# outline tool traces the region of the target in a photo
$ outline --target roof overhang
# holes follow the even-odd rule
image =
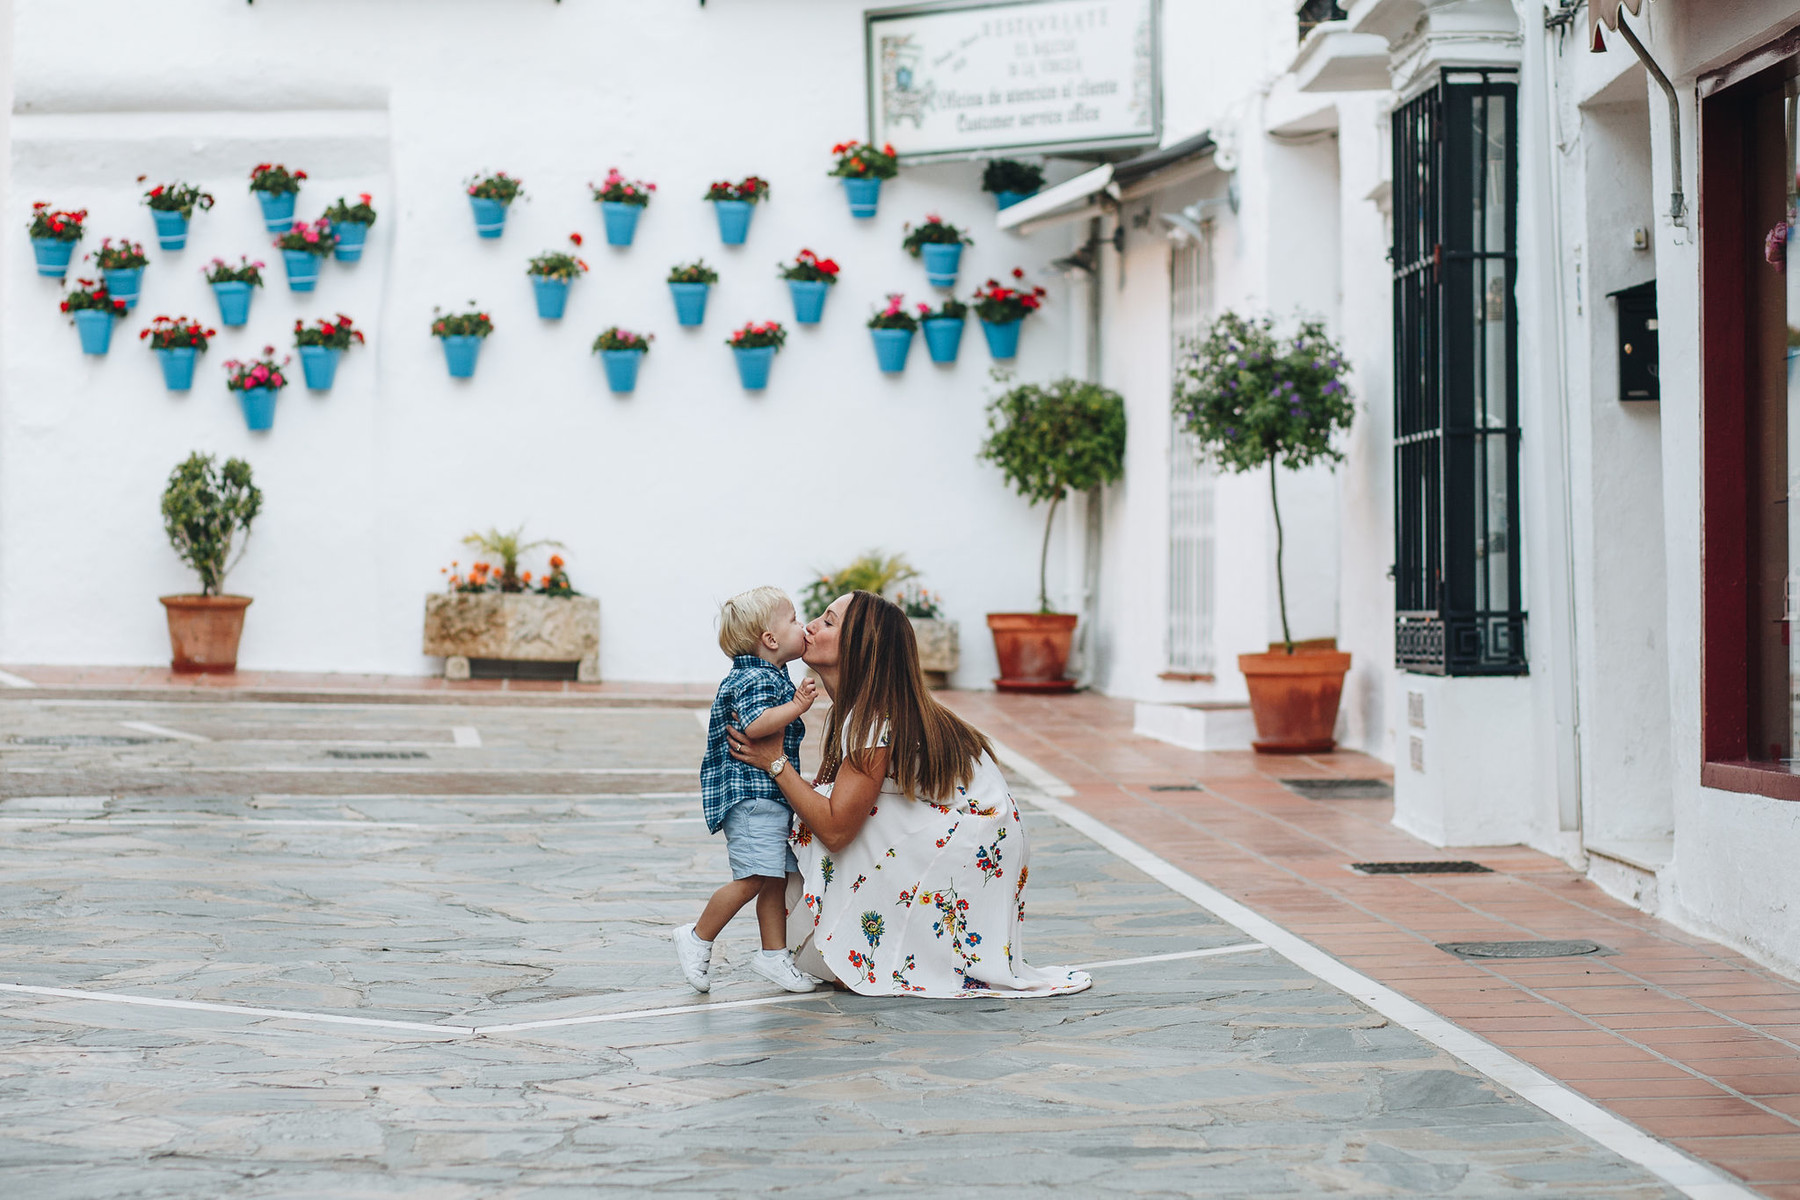
[[[999,212],[996,227],[1026,234],[1057,225],[1098,215],[1111,203],[1152,191],[1200,173],[1207,168],[1216,145],[1210,133],[1202,133],[1165,147],[1115,164],[1105,164]]]

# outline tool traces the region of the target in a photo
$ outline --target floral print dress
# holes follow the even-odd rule
[[[833,855],[796,816],[790,840],[800,871],[788,878],[788,941],[800,969],[828,979],[835,977],[860,994],[974,998],[1078,993],[1092,985],[1087,973],[1060,967],[1038,968],[1025,963],[1022,941],[1029,854],[1025,828],[998,766],[984,753],[969,784],[941,803],[907,799],[889,777],[872,804],[870,816],[852,845]]]

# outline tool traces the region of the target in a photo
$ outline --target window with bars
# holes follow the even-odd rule
[[[1168,567],[1169,579],[1164,676],[1170,678],[1210,677],[1214,669],[1213,629],[1214,611],[1214,471],[1202,461],[1198,442],[1177,417],[1172,432],[1170,466]],[[1171,260],[1171,342],[1177,362],[1190,345],[1204,335],[1204,273],[1210,260],[1201,241],[1187,240],[1174,245]]]
[[[1516,78],[1508,71],[1448,70],[1434,87],[1400,107],[1392,118],[1396,537],[1396,665],[1420,673],[1467,675],[1526,673],[1525,626],[1519,541],[1516,273]]]

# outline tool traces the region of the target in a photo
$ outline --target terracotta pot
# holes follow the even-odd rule
[[[1334,643],[1314,644],[1296,643],[1291,655],[1278,643],[1267,653],[1242,654],[1238,658],[1239,669],[1245,677],[1258,738],[1251,743],[1256,752],[1297,754],[1327,752],[1335,748],[1334,732],[1344,676],[1351,665],[1351,654],[1337,651]]]
[[[1072,692],[1076,686],[1075,680],[1063,678],[1078,617],[1073,614],[989,613],[987,620],[994,642],[1001,674],[994,682],[998,690],[1005,692]]]
[[[172,652],[172,669],[179,673],[226,673],[235,671],[239,645],[246,609],[252,602],[252,598],[240,596],[175,595],[159,597],[166,609]]]

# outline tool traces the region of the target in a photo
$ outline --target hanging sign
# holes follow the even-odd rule
[[[1159,0],[995,0],[991,2],[881,9],[865,12],[866,64],[871,144],[891,143],[904,159],[963,157],[1004,152],[1048,152],[1156,145],[1160,137]]]

